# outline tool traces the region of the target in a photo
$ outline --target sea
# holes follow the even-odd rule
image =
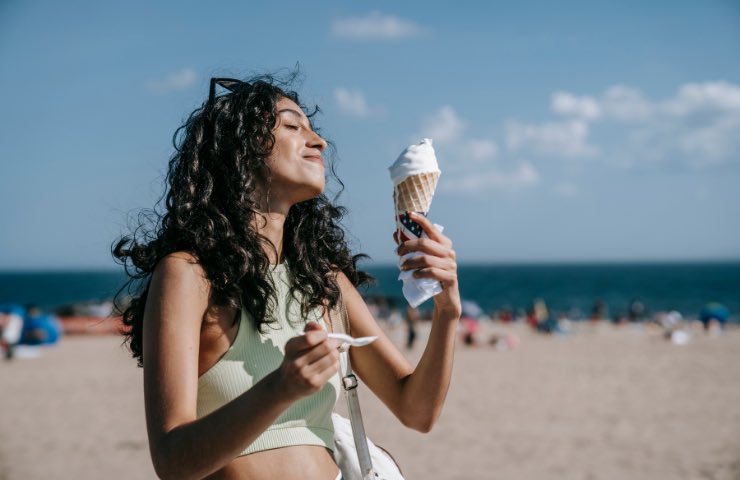
[[[626,314],[631,303],[637,301],[642,303],[648,316],[661,311],[677,311],[687,318],[695,318],[708,302],[720,302],[730,309],[733,321],[740,322],[740,261],[703,263],[521,264],[459,265],[458,272],[461,295],[464,300],[477,303],[484,312],[490,315],[503,308],[522,313],[537,299],[542,299],[551,311],[576,319],[588,317],[596,301],[604,302],[610,319]],[[80,303],[101,303],[111,300],[126,279],[122,271],[0,271],[0,303],[34,304],[44,309],[55,311]],[[367,265],[361,267],[376,278],[376,284],[360,290],[367,297],[384,297],[399,308],[403,302],[397,267],[393,265]],[[432,300],[421,306],[427,310],[432,307]]]

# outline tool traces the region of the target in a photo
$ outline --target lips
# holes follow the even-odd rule
[[[320,156],[304,156],[303,158],[309,161],[321,164],[323,167],[324,165],[324,161],[322,157]]]

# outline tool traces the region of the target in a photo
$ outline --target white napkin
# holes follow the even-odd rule
[[[413,277],[413,270],[400,271],[398,280],[404,281],[402,291],[406,299],[412,308],[416,308],[425,301],[443,291],[441,285],[437,280],[429,278],[417,278]],[[399,258],[399,267],[407,259],[423,255],[425,253],[419,252],[409,252]],[[442,225],[433,224],[441,233],[444,229]],[[428,238],[427,232],[422,232],[421,238]]]

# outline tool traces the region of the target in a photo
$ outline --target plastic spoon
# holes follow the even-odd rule
[[[329,333],[327,337],[338,340],[348,344],[353,347],[362,347],[368,345],[373,342],[379,337],[373,336],[361,337],[355,338],[345,334],[341,333]]]

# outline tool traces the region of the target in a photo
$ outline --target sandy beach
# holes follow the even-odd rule
[[[485,344],[475,349],[458,344],[452,385],[441,419],[431,434],[422,434],[404,429],[365,388],[360,395],[369,436],[393,453],[409,479],[740,479],[740,329],[732,329],[719,337],[692,330],[690,343],[680,347],[663,340],[659,331],[643,326],[579,325],[574,334],[542,337],[521,325],[486,324],[480,336],[485,339],[494,332],[517,334],[521,341],[517,349],[497,350]],[[56,346],[44,350],[38,358],[23,358],[0,364],[0,480],[117,478],[124,479],[155,479],[148,452],[142,396],[142,374],[115,336],[67,336]],[[407,355],[413,362],[421,354],[422,343]],[[390,332],[400,343],[403,331]]]

